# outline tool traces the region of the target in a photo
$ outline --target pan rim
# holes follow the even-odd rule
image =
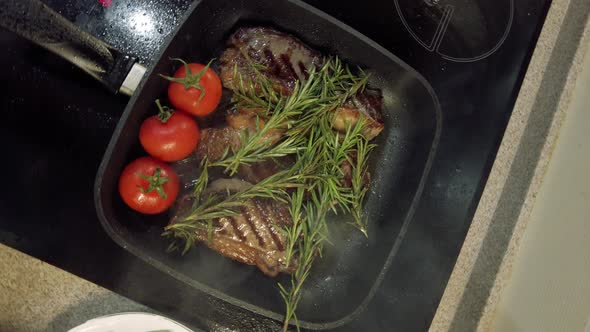
[[[282,0],[293,4],[343,30],[369,46],[414,75],[431,96],[434,108],[436,126],[427,160],[415,193],[394,243],[372,285],[367,294],[356,308],[350,313],[337,320],[319,323],[299,319],[299,327],[316,330],[324,330],[336,328],[350,322],[360,315],[371,301],[378,290],[402,243],[408,228],[412,221],[420,201],[436,155],[444,120],[439,100],[432,86],[420,73],[402,60],[363,34],[348,25],[320,10],[299,0]],[[279,321],[283,320],[284,316],[274,311],[262,308],[251,303],[226,294],[214,288],[173,270],[165,264],[140,250],[123,239],[120,234],[111,227],[104,212],[100,193],[102,188],[102,178],[109,160],[106,156],[110,156],[114,150],[123,125],[128,117],[147,79],[152,76],[156,66],[152,66],[146,74],[131,98],[122,115],[110,141],[100,165],[95,179],[94,192],[95,207],[100,221],[104,229],[117,244],[150,265],[184,283],[195,287],[200,291],[230,304],[247,310],[259,315]],[[168,35],[159,52],[158,59],[162,56],[184,24],[180,24],[174,31]],[[204,1],[200,0],[195,2],[188,8],[180,21],[185,22]]]

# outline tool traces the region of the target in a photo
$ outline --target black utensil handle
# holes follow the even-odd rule
[[[136,60],[133,56],[123,54],[97,38],[81,30],[69,21],[38,0],[0,0],[0,25],[66,59],[100,81],[113,93],[117,93]]]

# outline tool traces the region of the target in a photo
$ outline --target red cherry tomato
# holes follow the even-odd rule
[[[119,180],[119,192],[124,202],[131,208],[139,212],[146,214],[157,214],[165,211],[172,205],[177,197],[179,190],[179,180],[177,175],[173,169],[165,163],[149,157],[142,157],[130,163],[123,171]]]
[[[185,158],[195,149],[198,143],[200,135],[199,127],[193,118],[181,112],[175,112],[166,107],[162,107],[158,99],[156,103],[159,109],[159,114],[150,117],[142,123],[139,134],[139,138],[142,146],[150,155],[158,159],[168,162],[177,161]]]
[[[196,63],[186,63],[178,58],[184,65],[177,70],[173,77],[163,76],[171,82],[168,88],[168,96],[171,103],[175,109],[181,110],[200,117],[205,116],[213,112],[219,104],[222,94],[222,84],[218,75],[209,67],[210,63],[207,65]]]

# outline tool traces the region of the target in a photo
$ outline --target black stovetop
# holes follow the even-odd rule
[[[338,0],[306,0],[311,4],[342,20],[390,50],[425,76],[435,89],[442,106],[444,122],[438,153],[429,178],[431,190],[424,193],[420,207],[400,249],[409,253],[394,260],[380,290],[366,310],[354,322],[339,330],[425,331],[433,317],[464,239],[499,145],[550,0],[368,0],[350,5]],[[93,182],[99,163],[127,99],[110,95],[92,80],[62,61],[8,32],[0,31],[0,64],[2,81],[0,135],[6,153],[0,168],[4,176],[0,193],[0,242],[27,253],[194,326],[204,327],[204,317],[195,314],[195,307],[203,304],[196,294],[190,294],[181,283],[144,263],[116,245],[102,229],[96,217],[93,198]],[[172,30],[192,1],[114,0],[107,9],[96,0],[45,0],[49,5],[84,29],[122,50],[139,56],[142,62],[150,66],[164,37]]]

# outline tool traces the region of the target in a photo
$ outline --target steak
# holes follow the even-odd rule
[[[228,113],[226,117],[227,126],[212,128],[206,128],[201,131],[201,136],[199,144],[196,151],[197,160],[201,160],[205,157],[212,161],[220,160],[228,147],[230,153],[240,148],[241,144],[241,137],[243,130],[247,131],[251,135],[256,132],[257,128],[264,128],[264,120],[259,117],[257,126],[256,117],[260,110],[243,110],[237,111],[233,110]],[[257,183],[283,169],[292,161],[288,158],[279,158],[279,160],[270,159],[248,165],[244,164],[239,167],[237,174],[238,177],[250,183]],[[261,138],[271,144],[278,142],[282,137],[282,131],[274,130],[267,133]]]
[[[234,68],[240,74],[242,78],[254,83],[256,89],[257,75],[252,65],[253,63],[263,67],[259,72],[272,80],[274,89],[286,95],[291,94],[297,81],[303,82],[307,79],[309,70],[320,65],[322,61],[322,57],[320,53],[310,48],[297,38],[291,35],[266,27],[244,27],[237,30],[228,40],[228,47],[220,58],[220,76],[224,86],[229,89],[236,90],[239,83],[235,82]]]
[[[229,148],[229,152],[239,149],[241,142],[240,138],[241,130],[228,126],[218,128],[214,127],[210,128],[205,128],[201,130],[201,137],[196,152],[197,160],[201,160],[205,157],[212,161],[216,161],[222,158],[227,148]]]
[[[332,124],[332,128],[340,132],[346,132],[347,128],[356,125],[361,115],[367,121],[364,129],[363,134],[366,139],[371,140],[380,134],[384,127],[384,123],[382,114],[383,98],[379,90],[372,90],[367,89],[358,93],[350,98],[343,106],[336,109],[336,113]]]
[[[264,118],[259,117],[257,121],[257,115],[262,110],[251,109],[249,110],[231,110],[226,116],[226,125],[219,127],[204,128],[201,132],[200,141],[196,151],[198,160],[202,160],[205,156],[210,160],[215,161],[220,159],[228,148],[230,153],[240,148],[241,144],[241,136],[244,130],[250,135],[254,134],[259,128],[263,128],[265,124]],[[263,141],[268,141],[269,144],[273,144],[279,141],[282,137],[282,131],[278,130],[269,130],[262,138]]]
[[[239,209],[239,213],[233,216],[213,219],[213,228],[210,234],[205,230],[196,231],[196,238],[213,250],[232,259],[245,264],[257,266],[265,274],[273,278],[282,272],[291,273],[295,267],[295,261],[287,265],[285,248],[287,244],[286,236],[281,232],[281,228],[291,225],[292,221],[287,204],[267,199],[255,199],[248,200],[246,204]],[[234,179],[220,179],[213,182],[207,190],[208,195],[213,191],[223,192],[239,190],[250,185],[243,181]],[[183,211],[178,211],[177,216],[183,215]],[[188,207],[193,204],[184,204]]]
[[[239,28],[229,39],[228,46],[220,58],[220,76],[224,86],[229,89],[234,90],[238,89],[240,82],[236,82],[237,77],[253,83],[252,87],[256,90],[260,88],[255,84],[258,80],[253,64],[262,67],[258,72],[273,81],[273,89],[285,95],[291,95],[297,81],[303,82],[307,80],[309,71],[314,67],[319,67],[322,62],[321,54],[311,48],[295,37],[266,27]],[[381,91],[365,89],[349,99],[346,104],[337,109],[333,123],[333,129],[343,132],[350,126],[354,126],[362,115],[368,122],[364,134],[367,139],[374,139],[384,128],[382,112],[383,105]]]
[[[272,159],[268,159],[249,165],[242,164],[238,169],[237,176],[242,179],[248,182],[253,183],[257,183],[273,175],[282,170],[287,169],[292,166],[294,162],[294,158],[289,156],[278,158]]]

